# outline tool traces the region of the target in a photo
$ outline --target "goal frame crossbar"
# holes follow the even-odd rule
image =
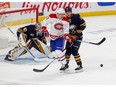
[[[2,12],[0,12],[0,15],[13,13],[21,12],[26,11],[35,10],[36,14],[35,13],[36,18],[36,22],[38,22],[38,8],[23,8],[21,9],[13,10]]]

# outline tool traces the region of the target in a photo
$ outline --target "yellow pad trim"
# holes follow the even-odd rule
[[[36,45],[40,51],[41,53],[45,54],[45,53],[41,45],[39,45],[41,44],[37,42],[39,41],[34,41]]]

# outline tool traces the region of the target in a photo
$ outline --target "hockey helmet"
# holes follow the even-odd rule
[[[58,9],[56,13],[61,14],[65,14],[65,10],[63,8],[59,8],[61,9]]]
[[[42,26],[40,22],[36,22],[38,23],[35,23],[35,27],[37,28],[41,28],[41,26]]]
[[[72,12],[72,8],[68,6],[65,8],[65,12]]]

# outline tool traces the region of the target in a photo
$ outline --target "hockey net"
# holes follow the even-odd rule
[[[15,36],[11,33],[12,30],[13,32],[16,36],[16,32],[18,28],[31,24],[36,23],[34,22],[38,22],[38,9],[36,8],[15,8],[3,7],[3,5],[0,4],[0,6],[2,6],[2,8],[0,10],[0,42],[4,42],[0,44],[0,45],[8,42],[8,47],[14,45],[16,45],[17,41]],[[1,41],[1,39],[2,39],[5,38],[5,42]],[[8,27],[9,28],[10,28],[11,31],[9,31]]]

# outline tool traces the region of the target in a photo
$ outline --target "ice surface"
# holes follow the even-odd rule
[[[86,84],[93,85],[113,85],[115,84],[116,86],[116,17],[115,15],[113,16],[104,16],[88,17],[84,18],[87,24],[87,27],[85,31],[84,32],[84,40],[87,41],[92,41],[96,42],[100,41],[103,37],[106,37],[107,39],[104,43],[98,46],[82,43],[81,47],[79,53],[80,51],[81,58],[83,63],[84,71],[80,73],[75,73],[74,70],[76,68],[76,64],[72,56],[71,58],[69,71],[68,72],[60,73],[59,70],[60,66],[61,68],[61,64],[60,63],[56,61],[52,64],[43,72],[39,73],[33,72],[33,68],[38,68],[40,69],[46,66],[51,60],[46,58],[40,59],[40,62],[35,62],[30,55],[25,55],[20,59],[17,60],[13,62],[12,63],[3,61],[3,58],[6,53],[15,46],[17,42],[13,35],[7,30],[9,29],[0,29],[0,36],[6,36],[10,37],[9,40],[9,47],[6,49],[0,49],[0,84],[10,84],[25,85],[25,84],[29,85],[33,84],[40,85],[50,84],[50,85],[54,84],[59,85],[63,84],[68,85],[68,84],[73,85],[88,85]],[[39,54],[36,50],[32,49],[31,51],[35,53],[35,55],[39,57],[40,53]],[[16,31],[16,29],[20,26],[15,26],[17,27],[11,27],[11,28],[15,33]],[[101,67],[100,68],[100,64],[102,64],[105,66]]]

